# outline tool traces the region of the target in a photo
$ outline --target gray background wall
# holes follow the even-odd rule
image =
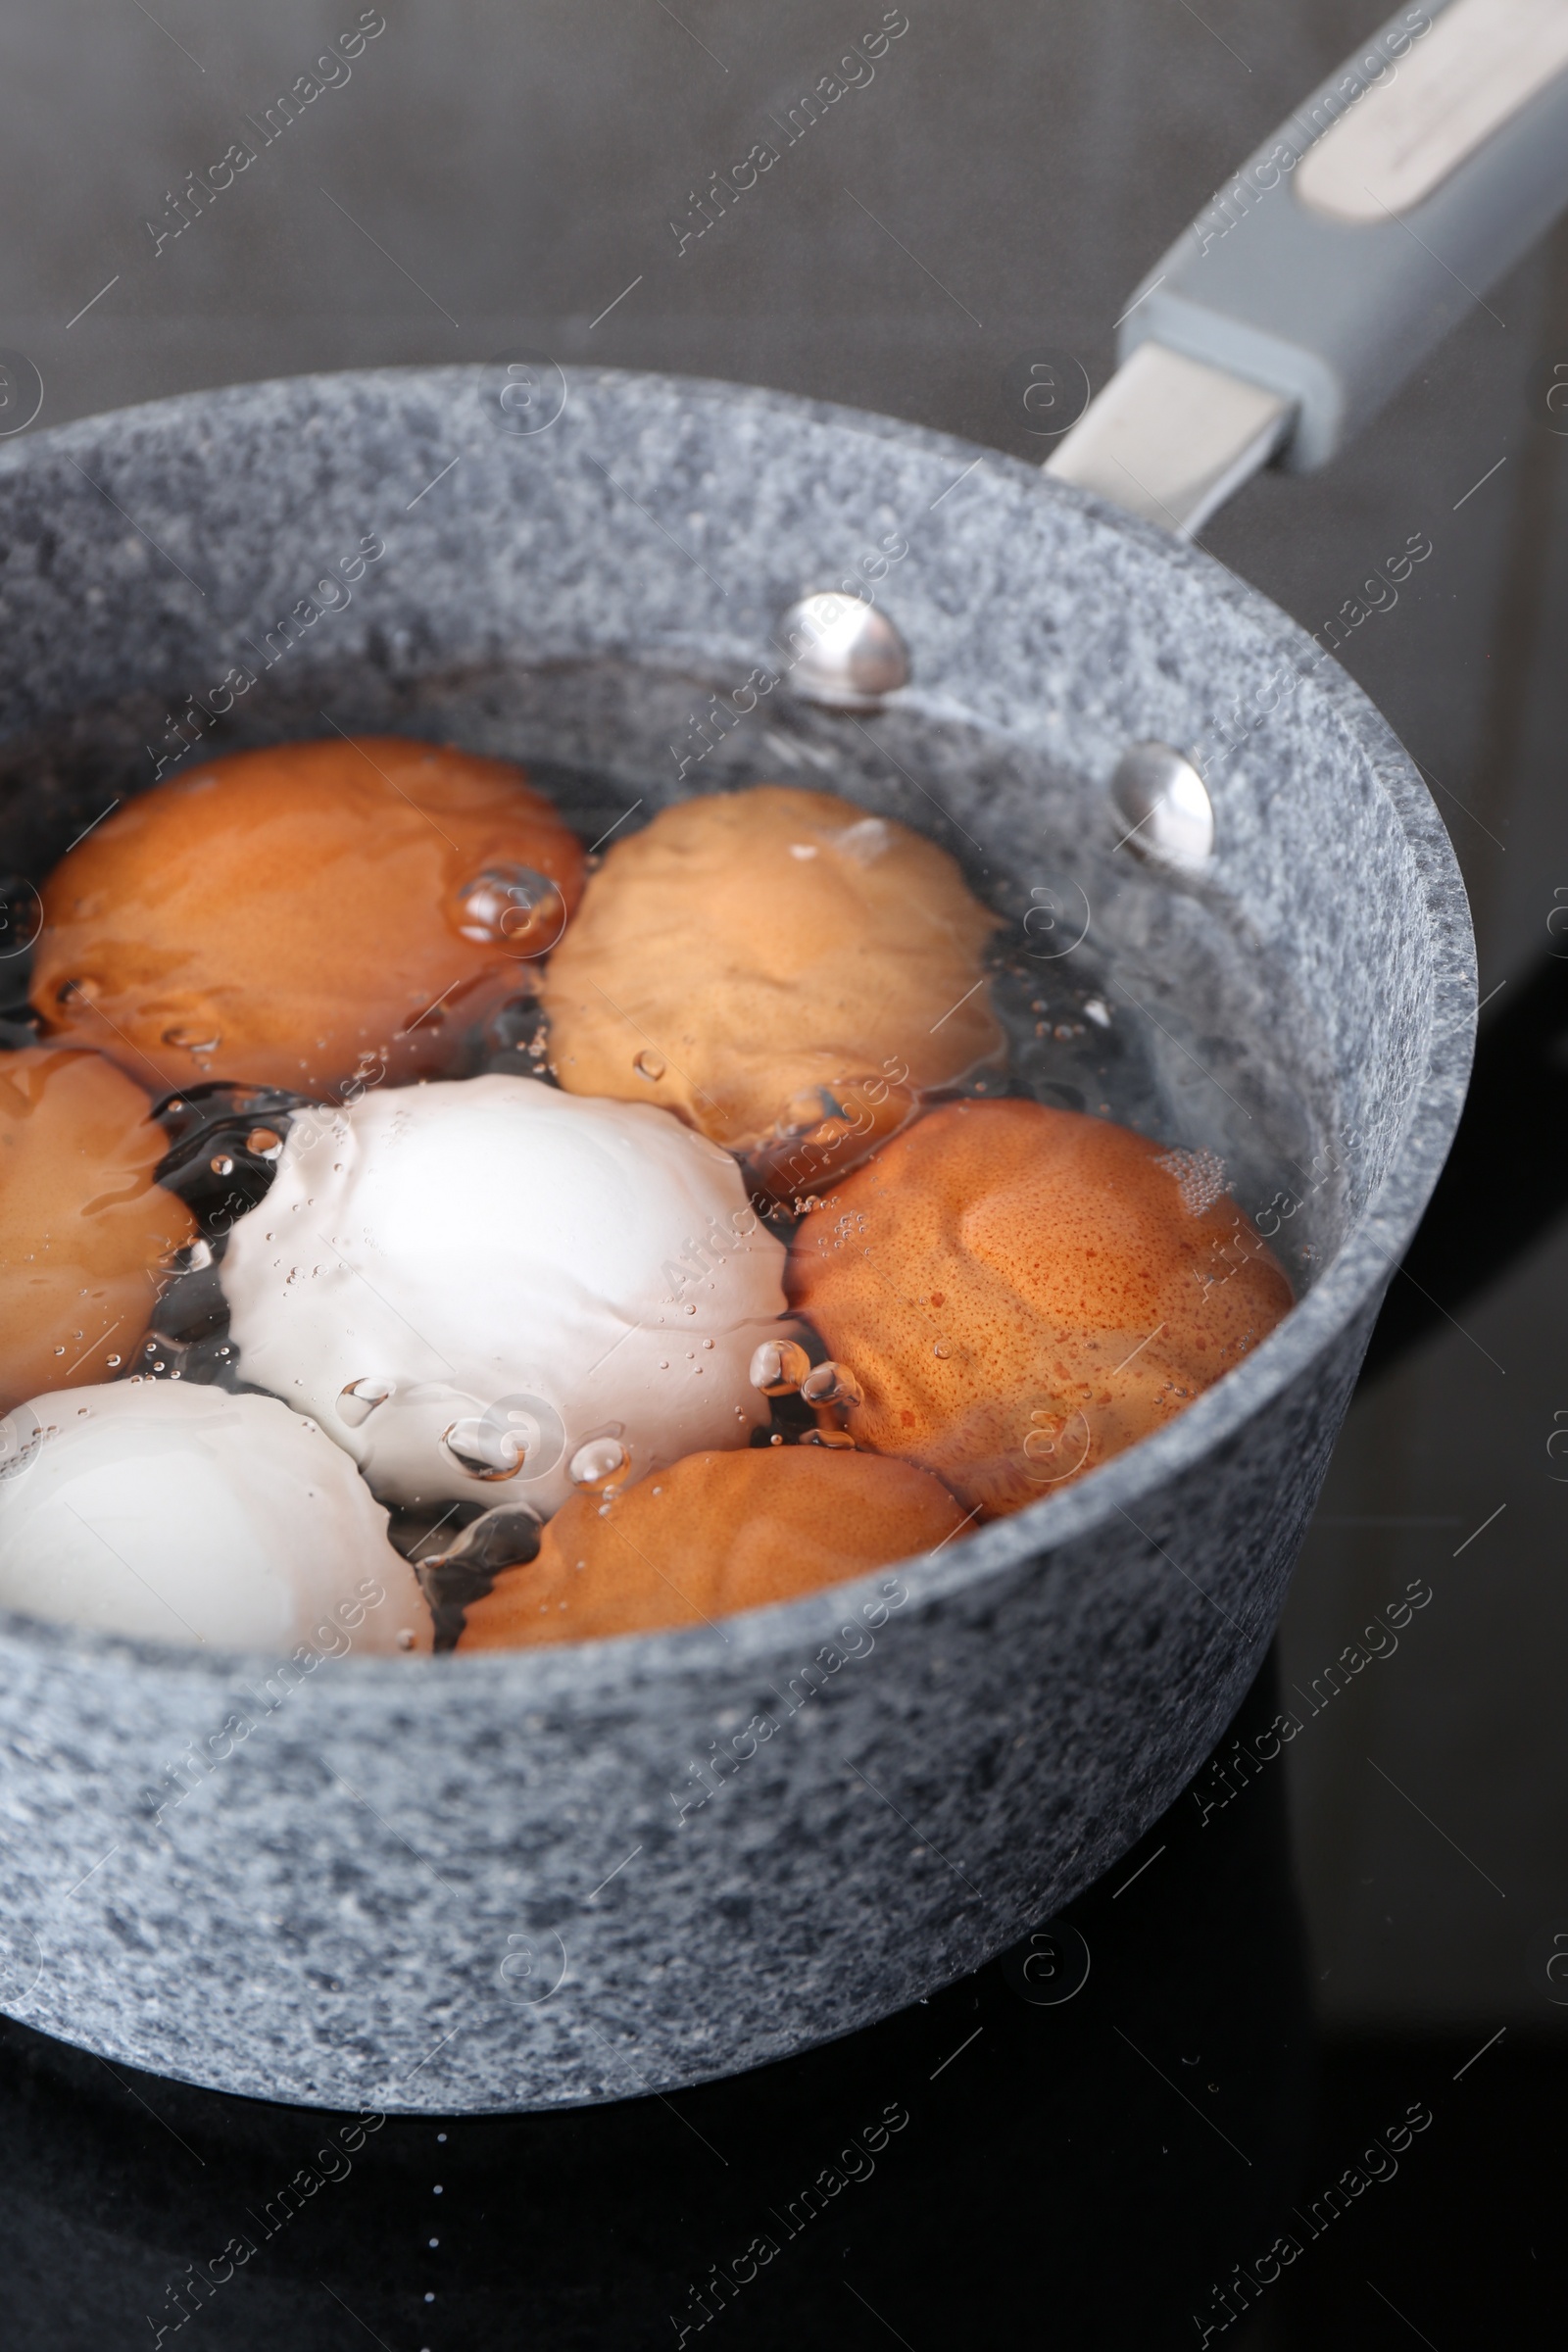
[[[145,223],[191,168],[205,169],[360,13],[289,0],[263,13],[219,0],[52,0],[0,25],[0,343],[29,355],[46,385],[39,425],[193,387],[303,370],[488,356],[523,343],[571,359],[754,380],[890,412],[1027,455],[1033,444],[1008,363],[1045,346],[1076,356],[1097,388],[1110,369],[1111,325],[1143,270],[1261,134],[1380,18],[1375,0],[1205,0],[1200,16],[1181,0],[908,0],[909,29],[856,90],[704,237],[676,250],[695,187],[739,158],[883,14],[877,0],[385,0],[386,29],[215,205],[157,254]],[[1559,2025],[1525,1958],[1533,1934],[1568,1923],[1565,1488],[1544,1448],[1568,1391],[1559,1339],[1568,1238],[1557,1233],[1357,1405],[1298,1577],[1282,1643],[1287,1684],[1307,1685],[1413,1575],[1435,1592],[1398,1646],[1312,1718],[1289,1754],[1301,1869],[1326,2016],[1347,2030],[1392,2022]],[[1433,778],[1474,897],[1484,993],[1515,980],[1544,948],[1554,887],[1568,884],[1568,443],[1546,428],[1548,361],[1568,346],[1568,239],[1560,233],[1477,310],[1351,453],[1316,478],[1266,477],[1208,528],[1212,553],[1312,628],[1414,529],[1435,547],[1396,608],[1367,621],[1345,656]],[[1495,1215],[1508,1217],[1508,1169],[1498,1167]]]

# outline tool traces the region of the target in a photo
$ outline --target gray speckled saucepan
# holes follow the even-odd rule
[[[235,2092],[322,2105],[448,2114],[612,2099],[741,2070],[858,2027],[945,1983],[1047,1918],[1118,1857],[1182,1788],[1239,1702],[1268,1642],[1382,1291],[1436,1178],[1461,1107],[1475,993],[1466,906],[1446,838],[1412,765],[1365,697],[1296,626],[1200,552],[1021,465],[908,426],[766,393],[659,377],[574,372],[516,433],[490,371],[459,368],[317,377],[189,396],[50,431],[0,450],[0,811],[6,864],[35,878],[110,799],[145,788],[172,757],[345,728],[406,731],[522,758],[596,830],[680,795],[775,776],[826,786],[944,839],[1004,912],[1082,895],[1109,972],[1170,968],[1151,1038],[1167,1037],[1169,1120],[1232,1121],[1247,1203],[1297,1186],[1316,1278],[1266,1343],[1172,1424],[1087,1480],[894,1571],[709,1629],[508,1654],[294,1664],[160,1649],[13,1618],[0,1625],[0,2001],[10,2015],[115,2060]],[[911,680],[873,714],[835,715],[793,694],[777,617],[804,591],[865,578],[908,648]],[[1121,849],[1105,783],[1127,744],[1149,738],[1202,750],[1217,837],[1207,873],[1168,883]]]
[[[522,759],[592,843],[677,797],[773,778],[825,786],[945,842],[1040,965],[1043,1007],[1070,972],[1092,977],[1144,1060],[1139,1123],[1222,1153],[1236,1196],[1289,1250],[1299,1302],[1255,1351],[1155,1437],[1007,1519],[860,1582],[709,1628],[586,1645],[426,1659],[224,1659],[0,1620],[0,2008],[105,2058],[274,2100],[442,2114],[604,2101],[736,2072],[855,2029],[938,1986],[1046,1920],[1119,1856],[1181,1789],[1240,1701],[1269,1639],[1383,1290],[1434,1184],[1459,1114],[1475,1014],[1471,941],[1459,876],[1433,805],[1388,727],[1319,645],[1182,538],[1263,461],[1318,465],[1562,204],[1568,74],[1550,44],[1520,45],[1502,84],[1487,68],[1508,12],[1428,3],[1395,19],[1247,164],[1126,308],[1120,370],[1042,473],[931,433],[761,391],[532,364],[318,377],[186,397],[0,445],[0,807],[11,950],[24,942],[33,881],[108,805],[206,752],[343,730],[398,730]],[[819,708],[779,620],[798,598],[849,583],[903,636],[909,678],[870,711]],[[1214,816],[1213,856],[1183,878],[1140,862],[1109,784],[1128,747],[1152,743],[1197,760]]]

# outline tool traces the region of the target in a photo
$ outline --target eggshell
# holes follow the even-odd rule
[[[154,1180],[169,1140],[150,1117],[147,1094],[113,1064],[91,1052],[57,1046],[0,1054],[0,1411],[36,1392],[104,1381],[113,1368],[108,1358],[132,1359],[145,1334],[162,1279],[161,1262],[197,1232],[186,1204]]]
[[[322,1093],[366,1072],[400,1080],[460,1067],[468,1035],[505,1000],[532,988],[540,955],[557,941],[580,894],[584,855],[574,836],[512,763],[398,737],[333,737],[231,755],[197,766],[130,801],[64,857],[42,888],[44,920],[34,958],[32,1002],[53,1033],[82,1037],[161,1093],[219,1078]]]
[[[922,1463],[967,1504],[1003,1514],[1065,1486],[1165,1423],[1263,1340],[1292,1304],[1290,1285],[1270,1250],[1225,1191],[1211,1155],[1173,1152],[1111,1122],[1013,1099],[941,1105],[891,1142],[800,1224],[790,1252],[789,1295],[864,1391],[845,1418],[858,1444]]]
[[[544,983],[554,1065],[567,1091],[662,1103],[716,1142],[755,1160],[760,1178],[779,1197],[808,1193],[910,1116],[920,1090],[943,1084],[1000,1053],[1001,1039],[984,982],[981,954],[999,920],[970,894],[953,858],[919,833],[827,794],[769,784],[677,803],[612,848],[588,886],[577,919],[548,962]]]
[[[937,1546],[960,1528],[964,1516],[938,1480],[900,1461],[808,1445],[694,1454],[629,1487],[608,1505],[593,1492],[578,1493],[549,1524],[536,1561],[503,1572],[489,1595],[469,1606],[459,1648],[474,1650],[584,1640],[689,1625],[796,1597]]]

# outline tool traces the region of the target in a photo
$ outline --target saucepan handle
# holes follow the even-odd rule
[[[1120,321],[1118,373],[1086,413],[1048,469],[1189,533],[1258,466],[1271,459],[1296,471],[1319,466],[1379,408],[1440,339],[1547,227],[1568,199],[1568,0],[1428,0],[1402,9],[1261,145],[1150,272]]]

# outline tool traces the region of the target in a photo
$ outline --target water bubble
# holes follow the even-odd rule
[[[224,1178],[233,1172],[234,1162],[230,1156],[220,1153],[212,1157],[209,1164],[212,1172]]]
[[[543,1532],[538,1514],[527,1506],[509,1503],[487,1510],[462,1530],[443,1550],[426,1554],[417,1563],[425,1571],[459,1566],[488,1576],[514,1566],[527,1564],[537,1556]]]
[[[442,1446],[448,1456],[468,1476],[484,1479],[514,1478],[526,1462],[528,1481],[536,1482],[549,1476],[565,1453],[565,1437],[560,1414],[547,1398],[530,1393],[499,1398],[480,1416],[457,1420],[443,1433]]]
[[[825,1119],[841,1115],[839,1105],[827,1090],[818,1086],[805,1090],[793,1098],[786,1106],[779,1122],[780,1133],[795,1134],[811,1129],[821,1124]]]
[[[884,854],[890,845],[891,835],[886,820],[876,816],[867,816],[857,821],[834,837],[833,847],[861,865],[868,865]]]
[[[665,1073],[667,1065],[663,1057],[656,1052],[644,1050],[634,1057],[633,1067],[639,1075],[652,1082],[658,1082]]]
[[[246,1139],[246,1149],[249,1153],[268,1160],[275,1160],[282,1151],[282,1140],[276,1132],[269,1127],[258,1126],[250,1131]]]
[[[1192,1151],[1177,1148],[1156,1155],[1153,1164],[1175,1177],[1181,1201],[1186,1212],[1196,1217],[1202,1215],[1229,1190],[1224,1161],[1207,1147]]]
[[[221,1043],[220,1034],[216,1031],[206,1032],[199,1028],[175,1025],[162,1032],[162,1042],[168,1046],[197,1054],[209,1054],[218,1050]]]
[[[507,1479],[514,1475],[526,1457],[526,1440],[516,1432],[486,1424],[475,1416],[452,1423],[443,1433],[441,1445],[466,1475],[485,1480]]]
[[[759,1346],[753,1354],[749,1368],[750,1385],[765,1395],[777,1396],[799,1391],[812,1369],[805,1348],[792,1341],[769,1341]]]
[[[455,904],[456,925],[460,935],[481,945],[504,947],[512,956],[525,959],[546,954],[559,942],[567,921],[566,907],[559,885],[549,876],[519,864],[496,862],[460,887]]]
[[[110,1354],[106,1360],[109,1368],[119,1368],[122,1360],[119,1354]]]
[[[627,1457],[623,1446],[612,1437],[602,1437],[585,1443],[572,1456],[568,1465],[568,1476],[574,1486],[586,1488],[600,1488],[624,1466]]]
[[[395,1393],[395,1383],[383,1379],[361,1378],[346,1385],[339,1395],[335,1407],[338,1418],[348,1427],[357,1428],[363,1425],[377,1405],[387,1400]]]
[[[863,1393],[858,1380],[851,1370],[840,1362],[828,1361],[812,1369],[800,1385],[802,1397],[810,1404],[835,1404],[858,1405],[863,1401]]]

